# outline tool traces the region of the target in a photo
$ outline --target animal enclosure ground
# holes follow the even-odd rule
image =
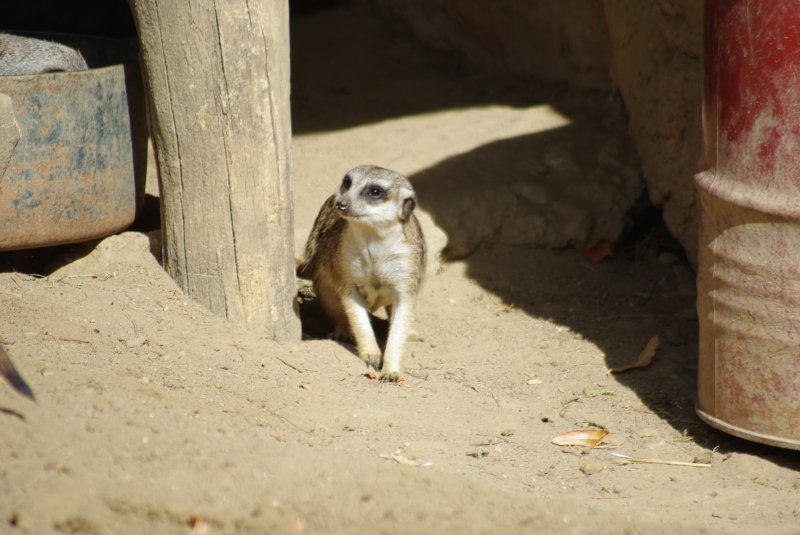
[[[796,533],[800,515],[797,453],[749,444],[707,428],[693,414],[696,367],[696,322],[693,272],[675,258],[612,257],[595,266],[574,249],[547,251],[499,243],[484,245],[469,257],[437,267],[421,292],[415,334],[404,362],[408,378],[404,385],[381,384],[364,376],[364,365],[347,348],[323,339],[278,346],[258,333],[215,318],[181,293],[158,264],[159,232],[134,230],[93,243],[46,252],[26,252],[0,255],[0,338],[38,398],[34,404],[0,384],[0,532],[17,533],[642,533]],[[299,18],[293,26],[295,58],[295,202],[298,251],[320,205],[348,168],[369,160],[421,178],[435,164],[520,131],[516,111],[533,120],[548,109],[529,110],[515,91],[509,105],[500,86],[458,71],[444,72],[411,42],[367,17],[330,12]],[[384,74],[364,66],[365,79],[337,80],[329,61],[302,47],[315,42],[346,59],[365,44],[337,36],[361,36],[393,63]],[[605,442],[591,450],[553,445],[552,438],[568,430],[595,427],[611,431]],[[633,360],[656,333],[662,341],[651,366],[612,376],[606,369]],[[620,462],[612,451],[640,458],[710,464],[704,467]],[[572,93],[570,97],[593,107],[603,95]],[[447,200],[428,200],[434,208]]]

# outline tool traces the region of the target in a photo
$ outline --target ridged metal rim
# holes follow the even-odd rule
[[[711,426],[722,431],[737,437],[751,441],[773,446],[800,451],[800,440],[794,440],[767,434],[759,433],[736,426],[723,421],[705,412],[698,407],[695,407],[696,414],[706,423]]]

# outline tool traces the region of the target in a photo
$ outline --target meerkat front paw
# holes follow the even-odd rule
[[[378,379],[382,382],[400,383],[405,382],[403,375],[399,372],[395,371],[382,371]]]
[[[367,366],[372,368],[377,371],[381,369],[382,365],[382,356],[379,351],[378,353],[371,352],[360,354],[360,358],[364,361]]]

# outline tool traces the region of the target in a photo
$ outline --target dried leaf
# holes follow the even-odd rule
[[[212,529],[211,524],[195,516],[191,516],[187,521],[188,526],[191,528],[191,535],[207,535],[211,533]]]
[[[585,248],[583,252],[584,258],[590,261],[594,264],[597,264],[606,258],[613,256],[614,245],[612,241],[604,238],[599,240],[591,246]]]
[[[626,371],[630,369],[647,367],[652,362],[659,345],[659,335],[654,335],[648,342],[642,351],[634,360],[627,364],[619,367],[611,368],[610,371],[614,373],[618,373]]]
[[[609,433],[609,431],[602,429],[588,429],[586,430],[576,430],[563,433],[553,438],[552,442],[557,445],[562,446],[580,446],[593,448],[602,442]]]

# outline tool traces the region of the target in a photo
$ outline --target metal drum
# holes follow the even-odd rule
[[[712,426],[745,439],[787,448],[800,449],[800,2],[781,0],[707,0],[705,28],[704,151],[706,170],[696,176],[701,212],[698,265],[699,364],[697,414]]]

